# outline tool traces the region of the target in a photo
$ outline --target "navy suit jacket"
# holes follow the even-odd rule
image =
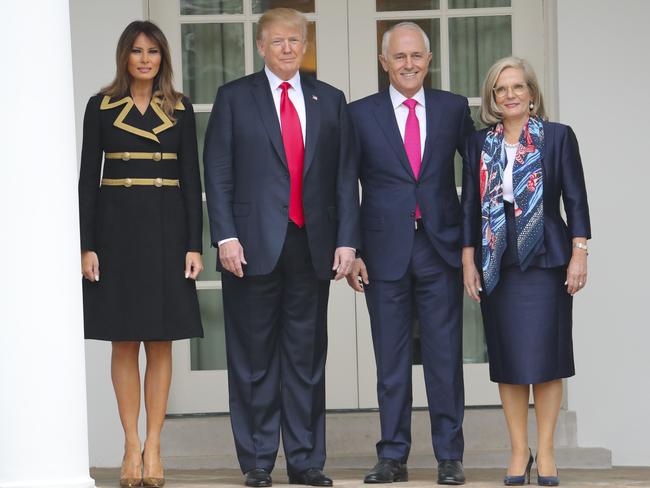
[[[572,252],[572,237],[591,238],[590,221],[584,175],[576,137],[572,129],[567,125],[544,121],[543,125],[545,142],[542,156],[544,221],[544,242],[529,265],[547,268],[565,265],[569,262]],[[488,128],[474,133],[468,140],[463,169],[462,205],[463,211],[463,247],[474,247],[478,270],[480,268],[481,240],[480,159]],[[566,223],[560,213],[560,202],[562,198],[566,215]]]
[[[205,184],[212,242],[215,247],[220,240],[236,236],[242,244],[247,264],[244,271],[248,275],[262,275],[271,273],[279,259],[287,231],[290,181],[280,126],[267,77],[264,70],[223,85],[218,91],[206,133],[204,153]],[[319,279],[330,279],[335,248],[342,246],[358,248],[360,244],[358,225],[359,214],[358,169],[353,156],[350,123],[345,98],[341,91],[301,73],[301,84],[306,108],[306,135],[303,180],[303,203],[309,247],[314,268]]]
[[[454,158],[456,151],[463,152],[465,139],[474,129],[466,98],[445,91],[425,89],[426,129],[427,133],[419,178],[415,178],[401,138],[389,92],[383,91],[350,104],[350,112],[358,141],[357,148],[360,160],[360,179],[362,186],[361,220],[362,232],[361,254],[367,267],[371,279],[396,280],[405,274],[410,260],[415,230],[414,226],[416,202],[420,208],[423,224],[428,237],[441,257],[451,266],[460,267],[461,211],[455,184]]]

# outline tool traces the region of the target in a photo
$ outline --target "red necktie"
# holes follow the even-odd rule
[[[304,146],[300,121],[298,114],[288,95],[288,89],[292,87],[288,82],[284,82],[279,86],[282,90],[280,105],[280,115],[283,141],[290,177],[290,187],[289,218],[292,221],[299,227],[303,227],[305,222],[302,200],[303,172],[304,162]]]
[[[418,179],[421,165],[421,152],[420,129],[419,123],[415,109],[418,101],[411,99],[407,99],[402,103],[408,107],[409,111],[405,126],[404,139],[404,144],[408,159],[411,165],[416,180]],[[419,205],[416,204],[416,219],[421,217]]]

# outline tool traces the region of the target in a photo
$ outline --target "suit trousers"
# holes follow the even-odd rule
[[[462,428],[464,412],[464,394],[462,360],[462,287],[459,269],[449,266],[437,252],[423,230],[416,230],[408,270],[403,277],[395,281],[370,280],[365,292],[370,317],[377,371],[377,390],[380,413],[381,439],[377,444],[377,457],[407,462],[411,444],[412,379],[412,332],[414,319],[419,323],[423,369],[431,424],[432,445],[438,461],[447,459],[462,460],[464,447]]]
[[[229,388],[230,415],[238,459],[243,473],[255,468],[273,469],[279,445],[280,431],[289,472],[296,473],[311,468],[322,469],[325,461],[325,366],[327,346],[327,306],[330,281],[318,279],[313,268],[305,230],[289,223],[281,255],[275,269],[268,275],[246,276],[239,278],[225,271],[222,277]]]

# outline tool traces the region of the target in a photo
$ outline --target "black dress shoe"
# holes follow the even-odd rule
[[[387,483],[404,481],[408,481],[408,473],[406,464],[404,464],[396,460],[383,458],[379,460],[377,464],[368,472],[364,479],[364,483],[374,484],[375,483]]]
[[[443,485],[461,485],[465,483],[465,477],[462,462],[458,460],[443,460],[438,463],[438,478],[437,483]]]
[[[289,484],[297,484],[322,487],[331,487],[333,483],[332,479],[325,475],[320,469],[315,468],[311,468],[299,473],[295,473],[289,474]]]
[[[256,468],[246,472],[245,485],[249,487],[272,487],[272,480],[269,472],[262,468]]]

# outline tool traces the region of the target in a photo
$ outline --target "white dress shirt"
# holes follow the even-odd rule
[[[288,90],[288,95],[298,114],[302,131],[303,139],[303,144],[305,143],[306,133],[306,112],[304,98],[301,86],[299,72],[298,72],[290,79],[286,81],[292,86]],[[279,86],[285,81],[278,77],[265,65],[265,72],[269,81],[270,86],[277,115],[281,127],[280,108],[282,90]]]
[[[403,141],[404,139],[406,122],[409,111],[408,107],[402,103],[408,99],[390,84],[389,91],[398,127]],[[424,89],[420,87],[420,90],[411,98],[417,102],[415,109],[416,115],[418,119],[420,131],[421,158],[424,152],[426,136],[426,111]]]
[[[503,193],[503,200],[514,203],[513,173],[513,166],[517,151],[517,147],[507,147],[504,139],[502,151],[505,151],[505,155],[507,156],[506,165],[504,171],[502,187]]]

